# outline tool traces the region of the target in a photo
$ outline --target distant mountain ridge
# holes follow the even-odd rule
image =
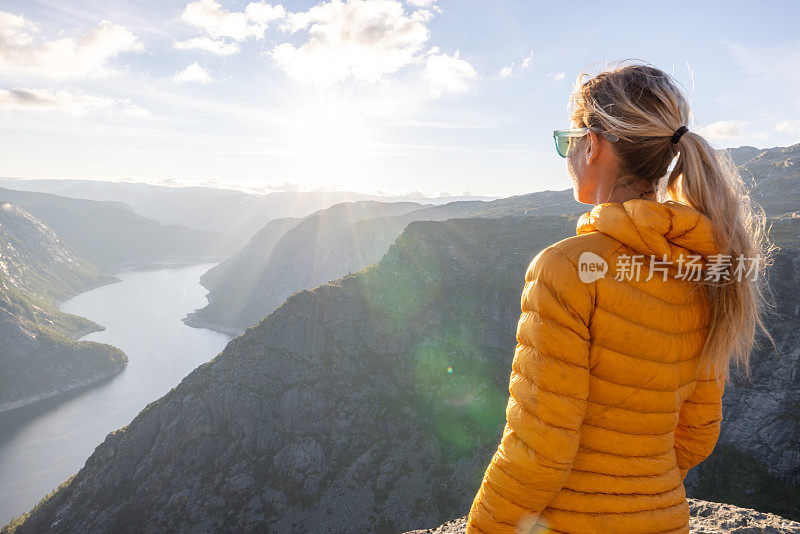
[[[409,196],[386,196],[347,191],[277,191],[264,194],[249,193],[235,189],[199,186],[183,187],[134,182],[58,179],[0,178],[0,186],[21,190],[51,193],[67,197],[97,200],[117,200],[125,203],[141,216],[155,220],[165,225],[182,225],[198,230],[207,230],[226,234],[232,252],[244,246],[253,235],[269,221],[281,218],[301,218],[337,203],[364,201],[397,202],[416,202],[426,204],[436,204],[466,199],[458,196],[429,198]],[[489,200],[494,197],[468,197],[477,200]]]
[[[496,217],[526,215],[560,215],[577,216],[591,209],[591,205],[575,202],[572,188],[559,191],[542,191],[489,201],[454,201],[443,205],[425,206],[399,214],[377,214],[369,220],[362,218],[349,221],[340,220],[336,227],[324,228],[326,238],[321,242],[303,232],[286,218],[263,227],[263,234],[252,240],[232,257],[222,262],[203,275],[201,282],[208,291],[209,304],[189,314],[185,319],[186,324],[214,329],[237,335],[279,306],[292,293],[324,283],[377,262],[408,223],[417,220],[442,220],[459,217]],[[792,210],[800,211],[800,144],[763,150],[747,146],[727,149],[743,176],[753,188],[753,197],[763,205],[768,215],[783,215]],[[326,220],[326,209],[302,218],[308,228],[313,220]]]
[[[800,143],[790,146],[753,151],[751,147],[742,147],[732,150],[733,161],[742,161],[738,168],[744,179],[755,184],[753,196],[764,208],[768,215],[777,216],[800,210]]]
[[[341,203],[298,220],[280,219],[269,223],[239,252],[211,269],[201,277],[201,283],[209,290],[207,306],[189,314],[183,321],[188,325],[216,329],[236,336],[279,306],[292,293],[324,283],[377,262],[409,223],[418,220],[444,220],[450,218],[486,217],[492,218],[525,215],[578,215],[591,207],[574,201],[571,190],[538,192],[491,201],[457,201],[438,206],[427,206],[411,203],[385,203],[371,202]]]
[[[270,222],[251,239],[249,246],[210,270],[201,277],[201,283],[206,287],[215,287],[208,295],[209,304],[203,310],[188,314],[184,322],[192,326],[217,328],[233,335],[239,335],[244,329],[241,325],[252,325],[265,315],[265,309],[274,309],[296,290],[318,285],[329,280],[331,271],[344,274],[378,260],[385,251],[385,245],[380,239],[381,235],[395,236],[406,223],[405,214],[426,206],[410,202],[391,202],[358,201],[337,204],[301,219],[278,219]],[[353,230],[364,227],[358,222],[379,221],[373,231]],[[385,222],[389,229],[379,223]]]
[[[57,302],[94,287],[118,281],[117,277],[103,274],[92,265],[74,255],[51,229],[16,204],[1,202],[0,207],[0,337],[3,341],[0,351],[0,411],[7,410],[108,377],[122,370],[127,362],[125,354],[113,346],[102,343],[73,340],[90,332],[102,330],[102,326],[88,319],[59,311],[56,306]]]
[[[20,206],[47,225],[79,256],[105,271],[112,271],[130,265],[167,258],[182,258],[199,260],[220,259],[234,251],[224,234],[207,231],[201,231],[178,225],[166,226],[137,214],[126,204],[116,201],[99,201],[69,198],[47,193],[20,191],[0,188],[0,201],[10,201]]]

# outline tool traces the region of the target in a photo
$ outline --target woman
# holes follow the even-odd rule
[[[468,516],[468,533],[538,532],[621,533],[688,532],[689,511],[683,480],[689,470],[712,454],[723,418],[721,401],[732,360],[746,372],[757,326],[775,346],[760,317],[765,302],[762,282],[774,248],[765,237],[763,211],[755,212],[744,185],[729,157],[721,157],[703,137],[685,127],[691,117],[687,100],[669,75],[646,63],[611,67],[584,82],[581,73],[570,101],[572,129],[554,132],[559,153],[566,158],[577,202],[596,205],[577,220],[577,235],[548,246],[533,259],[525,274],[506,413],[507,420],[500,444],[487,469]]]

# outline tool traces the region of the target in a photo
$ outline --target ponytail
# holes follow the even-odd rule
[[[757,328],[761,330],[777,352],[776,344],[766,327],[761,316],[762,308],[774,309],[774,300],[767,301],[767,268],[773,264],[773,256],[776,247],[769,241],[764,208],[753,201],[728,151],[718,152],[701,136],[689,130],[678,141],[679,151],[675,165],[666,182],[666,191],[671,198],[690,206],[707,216],[712,221],[715,240],[721,254],[730,256],[729,280],[703,281],[711,302],[711,320],[701,360],[728,380],[731,360],[735,361],[737,369],[750,378],[750,356]],[[732,273],[747,273],[739,278]]]
[[[701,362],[709,373],[728,380],[731,360],[750,379],[750,357],[757,329],[761,330],[777,352],[776,343],[763,323],[762,312],[776,306],[765,298],[768,290],[766,274],[776,247],[768,240],[765,211],[753,201],[729,153],[718,153],[701,135],[689,129],[672,144],[673,134],[682,126],[688,126],[691,115],[687,98],[668,74],[650,64],[635,64],[606,69],[584,82],[585,72],[578,75],[570,102],[573,107],[571,119],[576,127],[597,127],[620,137],[614,148],[621,162],[621,184],[642,183],[656,191],[658,201],[673,200],[690,206],[710,218],[719,252],[729,263],[729,269],[719,281],[700,280],[711,303],[708,334],[701,355]]]

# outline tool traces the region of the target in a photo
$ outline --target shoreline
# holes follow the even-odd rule
[[[114,275],[124,272],[133,271],[145,271],[156,270],[164,268],[179,267],[210,263],[218,263],[225,260],[228,256],[218,256],[192,257],[188,257],[178,256],[139,260],[131,260],[119,263],[114,265],[108,269],[108,273]]]
[[[59,388],[40,393],[26,398],[13,401],[8,401],[0,403],[0,415],[5,415],[16,410],[32,406],[44,401],[57,399],[60,395],[66,397],[92,388],[112,379],[127,368],[127,364],[119,369],[112,371],[97,374],[87,377],[71,387]]]
[[[96,283],[88,285],[83,289],[55,302],[58,310],[67,313],[60,309],[62,303],[76,296],[103,286],[123,281],[115,275],[126,270],[139,271],[157,270],[161,268],[178,267],[207,263],[217,260],[221,261],[219,257],[196,258],[176,257],[168,257],[150,260],[135,260],[116,265],[111,272],[104,273],[108,278],[99,279]],[[60,396],[67,396],[100,385],[116,376],[127,368],[127,363],[119,369],[88,376],[72,385],[53,389],[35,394],[25,398],[11,401],[0,402],[0,414],[4,414],[48,400],[54,400]],[[80,341],[82,337],[92,333],[106,330],[106,327],[86,317],[94,324],[78,330],[72,336],[73,341]],[[224,331],[206,326],[197,326],[230,335],[241,335],[230,331]]]
[[[234,338],[241,336],[246,331],[229,327],[200,318],[195,314],[197,310],[195,312],[191,312],[182,318],[181,322],[190,327],[208,329],[220,333],[232,336]]]

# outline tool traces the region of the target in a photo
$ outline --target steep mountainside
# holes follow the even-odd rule
[[[413,217],[407,214],[423,207],[418,203],[361,201],[338,204],[295,222],[291,219],[280,219],[267,224],[242,251],[210,270],[201,277],[201,282],[209,291],[207,306],[188,315],[183,322],[192,326],[215,328],[237,336],[278,306],[290,295],[296,291],[315,286],[378,261],[391,243]]]
[[[737,167],[745,180],[756,184],[753,196],[764,208],[768,215],[781,215],[800,210],[800,143],[786,147],[777,147],[769,149],[758,149],[754,152],[752,147],[740,147],[732,150],[731,155],[735,162],[743,162]]]
[[[206,327],[238,335],[276,308],[292,293],[324,283],[377,262],[409,223],[418,220],[442,220],[455,217],[499,217],[511,215],[580,214],[591,206],[574,202],[572,191],[545,191],[487,202],[477,201],[456,201],[440,206],[422,206],[411,203],[342,203],[307,217],[293,227],[288,220],[272,221],[247,246],[233,257],[213,268],[201,278],[201,283],[209,290],[208,305],[188,315],[184,322],[192,326]],[[367,211],[359,205],[372,207]]]
[[[0,337],[3,341],[0,351],[0,412],[110,376],[124,368],[128,358],[120,350],[107,344],[72,340],[87,333],[103,329],[88,319],[59,311],[55,303],[96,286],[117,281],[116,277],[100,273],[95,267],[74,255],[50,228],[21,208],[11,203],[3,202],[0,206]]]
[[[238,289],[239,283],[252,288],[254,278],[258,276],[259,272],[257,268],[267,262],[270,255],[277,242],[290,230],[304,219],[298,218],[283,217],[269,222],[252,237],[246,246],[225,260],[204,273],[200,280],[202,285],[207,289],[217,291],[220,297],[225,297],[233,290]],[[226,312],[226,308],[219,311]],[[236,284],[231,283],[236,280]]]
[[[14,522],[7,530],[16,532],[121,530],[196,532],[217,531],[397,532],[437,524],[466,513],[502,432],[524,270],[541,248],[575,233],[575,217],[504,217],[410,222],[380,262],[328,284],[293,294],[279,308],[230,343],[214,360],[198,368],[170,393],[150,405],[126,427],[109,435],[78,473],[25,517]],[[758,509],[797,518],[797,440],[786,421],[794,417],[788,382],[800,376],[793,347],[787,343],[778,360],[768,364],[765,351],[755,358],[757,380],[739,393],[748,407],[746,416],[730,409],[723,422],[725,437],[747,429],[751,433],[734,456],[721,456],[718,471],[732,473],[738,492],[736,505],[749,506],[764,496],[778,496]],[[797,290],[783,297],[787,311],[797,309]],[[699,476],[695,497],[701,497],[711,476]],[[782,262],[797,265],[797,252],[786,250]],[[785,389],[774,393],[776,382]],[[774,454],[789,449],[796,454]]]
[[[263,194],[249,193],[237,190],[214,187],[186,187],[157,185],[140,182],[125,182],[86,180],[0,178],[0,186],[18,190],[50,193],[67,197],[95,200],[116,200],[126,203],[138,214],[166,225],[183,225],[191,228],[226,233],[233,251],[245,246],[251,237],[270,220],[281,218],[301,218],[338,203],[368,200],[384,202],[402,202],[411,201],[426,204],[438,204],[457,200],[464,197],[415,198],[407,195],[403,197],[389,197],[346,191],[280,191]],[[491,200],[491,197],[469,197],[475,200]]]
[[[217,232],[195,230],[179,225],[166,226],[136,214],[128,205],[114,201],[99,201],[76,199],[45,193],[12,190],[0,188],[0,202],[7,201],[17,204],[51,228],[67,246],[77,254],[102,270],[114,270],[130,263],[137,263],[166,258],[216,259],[234,252],[225,235]]]

